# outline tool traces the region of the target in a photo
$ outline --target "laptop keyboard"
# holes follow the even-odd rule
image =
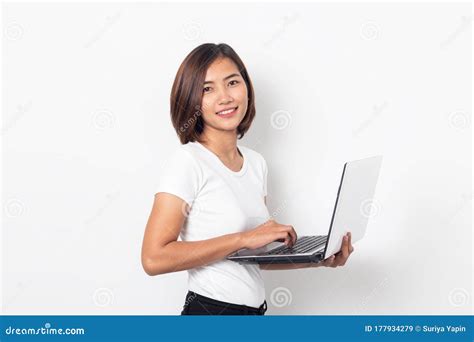
[[[296,254],[305,253],[325,243],[328,236],[303,236],[298,238],[295,244],[291,247],[283,245],[263,254],[265,255],[281,255]]]

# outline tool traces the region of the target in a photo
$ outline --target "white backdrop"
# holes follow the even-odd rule
[[[471,6],[467,4],[217,4],[6,4],[3,8],[3,79],[2,304],[3,314],[180,314],[187,288],[187,272],[148,277],[140,264],[141,242],[162,167],[179,142],[169,119],[169,93],[178,66],[194,47],[206,42],[230,44],[245,62],[256,89],[257,115],[251,130],[239,143],[263,153],[269,166],[269,209],[277,221],[294,225],[299,235],[327,233],[343,162],[378,154],[385,155],[366,239],[356,244],[346,267],[264,272],[269,314],[470,314],[472,306],[471,59]]]

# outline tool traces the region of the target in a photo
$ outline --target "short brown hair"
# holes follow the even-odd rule
[[[231,59],[236,65],[247,86],[248,98],[248,104],[247,111],[242,121],[237,128],[238,139],[241,139],[248,130],[255,116],[255,103],[253,86],[247,71],[241,59],[229,45],[223,43],[219,44],[205,43],[192,50],[186,57],[180,66],[176,75],[172,88],[170,99],[170,109],[171,119],[174,127],[182,144],[190,142],[198,141],[204,127],[201,109],[203,85],[208,67],[217,59],[221,57],[226,57]]]

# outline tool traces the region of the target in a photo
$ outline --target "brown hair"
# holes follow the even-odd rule
[[[203,92],[203,86],[208,67],[217,59],[221,57],[226,57],[231,59],[236,65],[247,86],[248,98],[248,104],[247,111],[243,119],[237,128],[238,139],[241,139],[248,130],[255,116],[255,108],[254,91],[250,78],[242,61],[233,49],[228,45],[223,43],[219,44],[206,43],[197,47],[188,54],[180,66],[177,73],[172,87],[170,99],[170,109],[171,119],[174,127],[182,144],[190,142],[199,141],[199,137],[203,130],[204,124],[202,116],[201,107]]]

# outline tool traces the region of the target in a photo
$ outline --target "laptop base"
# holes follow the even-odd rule
[[[318,252],[312,255],[296,256],[274,256],[266,258],[258,257],[257,258],[253,257],[242,258],[236,261],[241,264],[275,264],[298,263],[317,263],[323,260],[323,252]]]

